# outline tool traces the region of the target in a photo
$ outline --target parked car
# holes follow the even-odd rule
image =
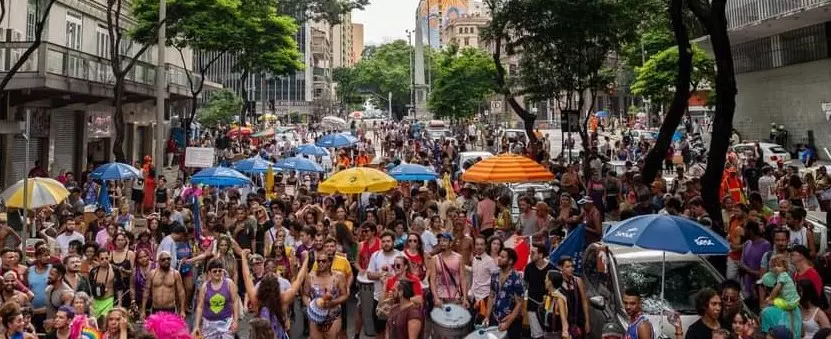
[[[534,198],[538,201],[543,201],[551,198],[558,193],[560,188],[557,186],[541,183],[524,183],[522,184],[516,184],[508,185],[507,189],[511,197],[511,212],[512,220],[517,221],[521,213],[518,203],[519,197],[533,189],[534,193]]]
[[[582,260],[582,267],[586,292],[591,304],[590,310],[591,328],[600,329],[607,323],[612,323],[625,329],[629,322],[622,305],[622,292],[628,288],[636,288],[642,295],[642,305],[643,311],[657,332],[663,328],[662,334],[670,338],[674,337],[674,328],[661,313],[668,308],[680,313],[684,330],[699,318],[695,308],[695,294],[705,288],[716,288],[725,278],[700,256],[689,254],[679,254],[606,244],[599,242],[590,245],[584,252]],[[665,269],[666,284],[664,296],[665,302],[660,301],[662,269]],[[600,331],[592,331],[591,338],[600,338]]]
[[[483,160],[492,157],[493,155],[492,153],[483,151],[472,151],[468,152],[463,152],[459,153],[458,164],[463,173],[463,164],[469,161],[474,161],[478,158],[481,158]]]
[[[761,142],[763,143],[759,143],[761,149],[763,153],[761,156],[763,157],[765,163],[775,168],[777,167],[777,162],[781,160],[786,164],[790,163],[792,159],[790,153],[783,147],[777,144]],[[746,152],[753,152],[755,145],[752,141],[734,145],[731,148],[741,157]]]

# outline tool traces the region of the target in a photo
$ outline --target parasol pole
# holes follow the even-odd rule
[[[662,265],[661,286],[661,294],[660,299],[662,303],[666,305],[668,303],[666,303],[664,298],[665,288],[665,280],[666,258],[666,251],[662,251],[662,258],[663,256]],[[664,320],[660,321],[660,333],[663,333],[664,327]]]
[[[28,173],[25,173],[25,169],[28,168],[28,164],[30,160],[30,131],[31,111],[26,109],[25,124],[25,132],[23,135],[26,141],[25,152],[25,161],[26,165],[24,169],[23,189],[23,193],[22,230],[24,234],[22,246],[24,250],[30,234],[33,239],[35,235],[34,229],[29,230],[28,215],[29,204],[28,179]]]

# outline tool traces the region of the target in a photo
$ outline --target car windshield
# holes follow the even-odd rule
[[[773,147],[769,147],[769,149],[772,153],[777,154],[787,153],[789,152],[782,147],[780,146],[771,146]]]
[[[666,282],[664,293],[667,305],[660,301],[662,261],[618,263],[617,269],[621,291],[621,296],[627,288],[633,288],[644,296],[642,307],[646,314],[659,314],[666,306],[683,314],[694,315],[696,312],[694,299],[697,292],[704,288],[712,288],[719,285],[719,279],[700,261],[671,261],[666,263]]]

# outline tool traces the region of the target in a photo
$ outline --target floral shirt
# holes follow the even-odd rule
[[[504,282],[500,285],[499,272],[493,274],[491,281],[491,291],[494,296],[493,312],[492,313],[496,321],[500,321],[510,314],[516,305],[516,297],[522,298],[524,291],[523,281],[513,269]]]

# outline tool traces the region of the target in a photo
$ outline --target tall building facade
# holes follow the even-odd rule
[[[450,20],[444,28],[442,34],[447,44],[454,44],[462,48],[473,47],[471,48],[487,49],[487,44],[481,40],[480,35],[481,31],[489,24],[490,18],[480,14],[465,14],[457,18]]]
[[[362,54],[364,47],[364,25],[359,23],[352,23],[352,48],[353,62],[356,63],[361,60]]]
[[[79,2],[57,2],[53,5],[45,26],[42,45],[31,55],[7,86],[7,101],[2,103],[7,114],[0,119],[0,187],[5,187],[24,177],[36,162],[53,177],[63,170],[79,173],[85,169],[87,163],[100,163],[113,161],[112,151],[115,132],[112,119],[113,109],[112,97],[114,79],[110,64],[110,44],[104,0],[90,0]],[[166,139],[170,117],[185,111],[190,93],[186,73],[190,66],[191,51],[185,51],[187,63],[182,61],[177,51],[169,47],[164,62],[157,61],[157,48],[153,46],[140,56],[133,68],[126,77],[124,113],[124,149],[128,163],[154,153],[154,145],[165,140],[154,140],[154,129],[162,128]],[[11,15],[6,17],[0,30],[0,77],[4,76],[35,39],[36,23],[46,2],[42,0],[6,0]],[[163,66],[167,84],[166,112],[164,121],[157,121],[155,104],[156,71],[159,64]],[[27,114],[31,116],[28,163],[26,159],[26,142],[21,133],[20,124]],[[141,46],[124,41],[120,53],[127,58],[134,56]],[[135,21],[124,11],[121,25],[126,29]]]
[[[734,126],[745,139],[763,140],[769,137],[770,123],[781,124],[790,132],[790,146],[800,143],[814,143],[824,159],[827,155],[823,148],[831,148],[831,134],[827,132],[831,126],[831,74],[831,42],[831,0],[756,0],[752,1],[727,1],[726,14],[738,89]],[[710,50],[709,41],[703,41],[702,46]]]
[[[469,14],[472,0],[420,0],[416,13],[416,25],[419,26],[423,34],[423,38],[427,46],[437,49],[443,47],[447,42],[443,34],[444,30],[448,23],[467,14]]]
[[[353,27],[351,18],[351,14],[345,14],[342,19],[342,23],[334,26],[332,39],[333,45],[333,53],[332,64],[333,68],[346,67],[351,67],[355,62],[353,51]]]

